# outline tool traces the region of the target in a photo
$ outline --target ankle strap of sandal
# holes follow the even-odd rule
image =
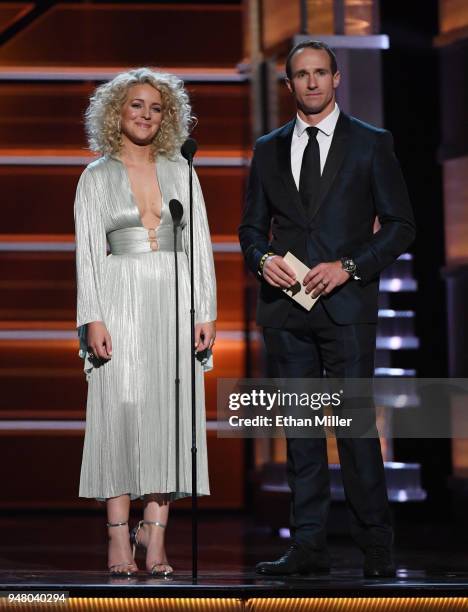
[[[124,522],[111,523],[109,522],[106,523],[107,527],[113,527],[126,525],[128,524],[128,520]]]
[[[166,529],[166,524],[164,524],[158,521],[151,521],[143,520],[142,523],[145,524],[152,524],[160,527],[164,529],[165,527]]]

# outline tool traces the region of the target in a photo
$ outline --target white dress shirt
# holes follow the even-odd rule
[[[303,155],[309,139],[306,129],[311,126],[305,122],[297,115],[291,143],[291,166],[294,179],[298,190],[299,190],[299,181]],[[319,144],[320,156],[320,168],[322,173],[332,141],[333,135],[340,112],[338,105],[335,103],[334,110],[315,126],[319,129],[316,137]]]

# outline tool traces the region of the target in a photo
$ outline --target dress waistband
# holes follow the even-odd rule
[[[133,227],[118,229],[108,233],[107,238],[110,248],[111,255],[116,255],[135,254],[154,251],[173,251],[174,240],[173,233],[173,225],[159,225],[157,229],[150,229],[143,227]],[[177,237],[176,241],[177,251],[182,251],[181,227],[177,229]]]

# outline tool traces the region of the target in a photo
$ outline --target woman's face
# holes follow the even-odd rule
[[[121,130],[122,134],[135,144],[142,145],[150,144],[158,131],[162,120],[162,102],[160,92],[147,83],[130,87],[128,91],[127,98],[123,105],[121,113]]]

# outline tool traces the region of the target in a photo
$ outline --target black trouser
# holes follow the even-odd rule
[[[372,378],[374,373],[376,324],[337,325],[329,317],[320,300],[309,313],[294,311],[294,318],[287,322],[288,329],[264,328],[264,338],[272,377],[285,378],[320,378],[324,373],[331,378]],[[387,495],[380,441],[377,436],[358,438],[336,436],[346,501],[349,509],[352,535],[359,547],[364,550],[370,545],[390,546],[393,540],[393,533]],[[326,524],[330,500],[330,491],[326,439],[322,437],[309,438],[287,438],[287,464],[288,480],[292,495],[290,523],[292,535],[298,540],[320,550],[326,546]],[[375,411],[372,403],[373,425],[375,427]]]

